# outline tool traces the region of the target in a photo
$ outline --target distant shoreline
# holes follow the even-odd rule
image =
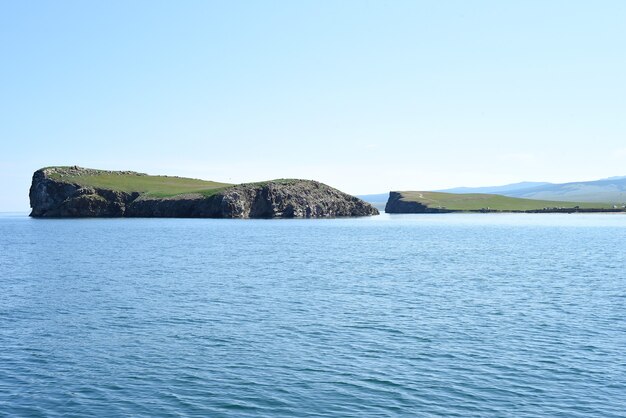
[[[582,202],[553,201],[518,198],[493,194],[482,194],[478,193],[466,194],[420,191],[391,191],[384,212],[391,213],[456,213],[460,212],[471,213],[613,213],[626,212],[626,205],[622,204],[608,203]]]
[[[389,214],[446,214],[455,213],[478,214],[494,214],[505,213],[528,214],[537,214],[564,213],[568,214],[581,213],[626,213],[626,209],[600,209],[602,208],[594,209],[574,209],[565,208],[561,209],[533,210],[487,210],[489,209],[481,210],[448,210],[444,209],[436,210],[429,210],[418,212],[383,212]]]

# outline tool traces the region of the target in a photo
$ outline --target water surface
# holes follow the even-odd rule
[[[312,220],[113,219],[35,220],[22,216],[0,216],[0,416],[493,416],[618,417],[626,412],[626,256],[626,215],[506,214],[383,215],[375,218]]]

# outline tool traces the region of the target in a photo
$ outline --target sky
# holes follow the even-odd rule
[[[568,182],[626,174],[626,1],[400,1],[207,1],[0,1],[0,212],[28,210],[28,191],[33,171],[45,166],[68,165],[174,175],[237,183],[278,178],[313,178],[352,194],[382,193],[392,190],[427,190],[461,186],[488,186],[523,181]]]

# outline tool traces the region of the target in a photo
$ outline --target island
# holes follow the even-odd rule
[[[378,210],[368,203],[317,181],[293,179],[281,179],[238,185],[172,176],[156,176],[130,171],[115,171],[92,169],[75,166],[48,167],[37,170],[33,175],[29,196],[32,210],[30,216],[36,218],[59,217],[170,217],[193,218],[313,218],[348,217],[378,215]]]
[[[417,191],[391,191],[385,209],[386,213],[398,214],[405,213],[436,213],[469,212],[489,213],[494,212],[541,213],[605,212],[626,212],[625,206],[609,203],[586,202],[552,201],[510,197],[494,194],[470,193],[463,194],[439,192]]]

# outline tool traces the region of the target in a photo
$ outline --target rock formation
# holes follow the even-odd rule
[[[385,213],[395,213],[399,214],[404,213],[448,213],[452,211],[442,208],[433,208],[416,201],[405,200],[401,192],[391,191],[385,207]]]
[[[237,185],[224,188],[209,196],[198,193],[181,194],[170,197],[156,197],[138,191],[128,192],[82,185],[74,181],[77,172],[87,175],[91,173],[114,175],[124,174],[143,175],[138,173],[128,172],[107,172],[76,167],[66,168],[53,167],[39,170],[34,173],[30,193],[31,217],[187,217],[210,218],[312,218],[378,215],[378,210],[368,203],[319,182],[307,180],[281,180]]]

